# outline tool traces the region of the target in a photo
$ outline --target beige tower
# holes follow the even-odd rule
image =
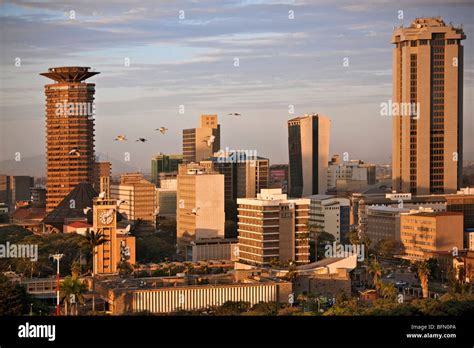
[[[96,258],[95,272],[96,274],[117,272],[117,264],[120,260],[116,256],[115,250],[117,249],[116,218],[116,200],[95,198],[93,206],[93,230],[97,233],[101,233],[109,241],[95,248],[97,253]]]
[[[202,160],[207,159],[212,156],[215,152],[219,151],[220,145],[220,126],[218,123],[218,119],[217,115],[201,115],[200,120],[200,127],[191,129],[183,129],[183,150],[184,162],[198,162]]]
[[[392,168],[393,189],[402,192],[410,192],[414,194],[451,193],[456,191],[460,185],[462,170],[463,60],[463,47],[460,41],[466,38],[462,29],[444,23],[441,18],[418,18],[412,22],[410,26],[397,28],[392,35],[392,42],[395,46],[393,53],[393,104],[397,106],[399,112],[393,112]],[[407,114],[399,111],[408,109],[404,105],[415,105]]]
[[[225,215],[224,206],[224,175],[212,171],[208,168],[194,164],[182,164],[179,168],[179,173],[177,181],[177,240],[179,252],[184,252],[186,245],[195,240],[213,238],[224,238],[224,232]]]

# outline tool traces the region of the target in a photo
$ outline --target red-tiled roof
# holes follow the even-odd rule
[[[67,224],[67,226],[75,228],[88,228],[93,226],[89,224],[81,221],[75,221]]]

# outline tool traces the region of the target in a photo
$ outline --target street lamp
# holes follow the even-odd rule
[[[60,314],[60,282],[59,263],[60,259],[65,255],[63,254],[58,254],[60,253],[56,254],[50,255],[50,258],[53,258],[57,263],[56,285],[57,298],[56,309],[56,315],[59,316]]]

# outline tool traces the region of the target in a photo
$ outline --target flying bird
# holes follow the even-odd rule
[[[165,134],[168,129],[164,127],[159,127],[161,128],[155,129],[158,131],[162,134]]]
[[[239,113],[230,113],[227,115],[236,116],[241,116],[241,114]]]
[[[210,136],[209,137],[208,135],[207,140],[204,140],[202,141],[206,143],[208,147],[212,147],[210,146],[214,143],[215,139],[215,136],[213,135]]]
[[[129,224],[128,224],[125,229],[126,232],[129,233],[131,229],[131,225]]]
[[[143,142],[143,143],[147,141],[147,139],[143,138],[139,138],[135,141],[138,142]]]
[[[198,207],[194,208],[193,208],[190,213],[187,214],[189,215],[197,215],[197,213],[200,208]]]
[[[98,196],[99,199],[105,199],[106,192],[104,191],[102,192],[100,192]]]
[[[106,217],[110,217],[115,211],[115,209],[111,208],[111,210],[110,208],[104,216]]]
[[[127,141],[127,139],[125,135],[118,135],[115,139],[115,141]]]
[[[87,215],[87,213],[93,208],[89,207],[87,207],[83,209],[84,214]]]
[[[116,204],[118,208],[121,204],[124,204],[128,202],[124,200],[118,200]]]
[[[69,150],[69,155],[75,155],[79,157],[80,155],[80,153],[77,148],[73,148],[70,152]]]

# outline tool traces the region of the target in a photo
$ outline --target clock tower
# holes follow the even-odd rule
[[[120,260],[116,259],[116,255],[115,250],[118,242],[117,237],[117,223],[116,219],[117,209],[117,204],[116,200],[105,198],[95,198],[93,204],[93,228],[96,233],[101,233],[107,240],[107,242],[96,247],[96,274],[107,273],[113,273],[117,271],[117,264]]]

